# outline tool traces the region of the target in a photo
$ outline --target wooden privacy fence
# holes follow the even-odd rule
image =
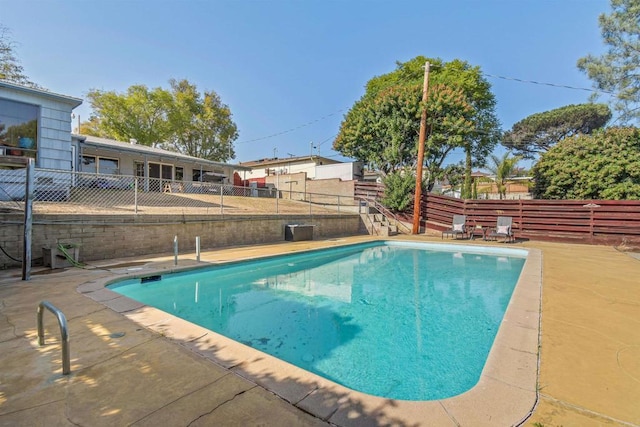
[[[372,199],[380,202],[384,194],[384,185],[379,183],[371,182],[365,182],[359,181],[355,183],[354,192],[354,197],[364,199]]]
[[[497,216],[509,216],[513,218],[513,229],[517,238],[528,238],[533,240],[572,241],[583,243],[604,244],[640,243],[640,200],[634,200],[463,200],[429,193],[423,196],[421,205],[421,214],[428,228],[438,230],[449,228],[454,214],[463,214],[467,216],[468,226],[496,226]]]

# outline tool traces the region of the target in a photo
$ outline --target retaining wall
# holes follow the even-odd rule
[[[314,239],[354,235],[359,234],[360,215],[320,215],[311,217],[300,215],[267,215],[220,217],[214,218],[204,215],[180,216],[178,221],[175,215],[146,215],[137,217],[112,215],[34,215],[32,242],[32,258],[36,265],[42,256],[42,247],[54,247],[59,243],[76,243],[80,245],[80,261],[86,261],[173,252],[173,239],[177,234],[180,254],[195,252],[195,237],[200,236],[202,250],[226,246],[268,243],[284,241],[284,229],[286,224],[314,224]],[[23,216],[14,214],[0,215],[0,246],[11,256],[18,259],[22,258],[23,226]],[[13,267],[21,265],[0,252],[0,267]]]

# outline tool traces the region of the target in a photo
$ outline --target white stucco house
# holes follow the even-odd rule
[[[246,174],[246,180],[257,180],[266,178],[275,175],[291,175],[305,172],[307,179],[333,179],[338,178],[344,180],[354,180],[361,179],[363,174],[362,162],[353,162],[345,163],[325,157],[314,155],[309,156],[303,156],[283,158],[272,158],[262,159],[240,163],[241,166],[250,169]]]

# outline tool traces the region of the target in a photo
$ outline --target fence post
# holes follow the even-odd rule
[[[223,197],[223,185],[221,185],[220,188],[220,210],[221,216],[224,212]]]
[[[134,177],[134,214],[136,214],[137,216],[138,210],[138,177]]]
[[[520,237],[522,237],[524,229],[523,218],[523,200],[521,199],[519,199],[519,227]],[[514,232],[514,236],[515,238],[515,234]]]
[[[421,215],[423,218],[425,223],[425,227],[424,231],[426,235],[427,232],[427,223],[429,219],[428,217],[428,213],[427,209],[429,193],[427,191],[425,194],[421,195],[420,205]]]
[[[309,213],[311,217],[312,213],[312,205],[311,201],[312,195],[313,194],[309,193]]]
[[[590,224],[589,222],[590,228],[590,243],[593,244],[594,236],[594,206],[592,206],[589,208],[590,214]]]
[[[34,178],[35,166],[34,159],[29,158],[26,165],[24,214],[23,245],[22,270],[22,280],[26,281],[30,280],[32,255],[32,224],[33,220],[32,211],[32,207],[34,195]]]

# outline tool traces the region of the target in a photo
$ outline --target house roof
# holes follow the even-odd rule
[[[148,146],[139,144],[123,142],[109,139],[86,135],[71,134],[73,138],[88,146],[117,151],[122,152],[128,152],[140,154],[154,155],[167,158],[179,159],[184,161],[195,162],[216,166],[231,166],[238,170],[250,170],[250,168],[242,166],[203,159],[176,152]]]
[[[56,101],[65,103],[70,105],[75,108],[82,104],[83,100],[81,99],[48,91],[49,90],[39,89],[21,85],[4,80],[0,79],[0,87],[2,87],[13,90],[52,99]]]
[[[322,162],[327,161],[333,163],[341,163],[341,162],[325,157],[315,155],[311,156],[301,156],[282,158],[268,158],[244,162],[242,162],[239,164],[248,168],[252,168],[273,165],[296,163],[311,161],[317,162],[318,161]]]

